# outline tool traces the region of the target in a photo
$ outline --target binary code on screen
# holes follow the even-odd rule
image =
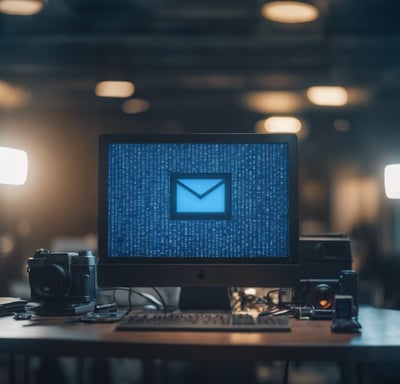
[[[108,174],[108,239],[109,255],[117,257],[177,257],[210,258],[289,257],[289,210],[288,145],[284,143],[245,143],[241,144],[211,143],[118,143],[109,145]]]

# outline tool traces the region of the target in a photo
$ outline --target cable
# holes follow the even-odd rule
[[[291,315],[293,312],[293,305],[292,301],[293,297],[293,288],[285,288],[273,289],[269,291],[262,297],[253,293],[249,294],[246,294],[244,289],[240,289],[236,288],[232,293],[232,311],[255,311],[259,313],[259,316],[268,316]],[[278,294],[278,298],[273,298],[273,294]]]
[[[233,311],[243,311],[252,309],[256,309],[260,306],[264,306],[268,305],[264,298],[261,297],[253,294],[247,294],[242,290],[238,290],[234,292],[233,291],[233,296],[237,296],[236,300],[233,301],[232,306]]]
[[[164,311],[165,314],[167,311],[167,306],[165,301],[162,295],[156,287],[151,287],[156,293],[160,299],[162,307]]]
[[[274,303],[273,302],[273,299],[271,298],[271,294],[278,293],[278,303],[275,304],[278,305],[282,305],[293,304],[292,301],[294,293],[294,289],[290,287],[284,287],[286,288],[281,288],[272,290],[267,292],[265,296],[266,301],[270,304]],[[290,292],[290,301],[286,302],[282,302],[282,295],[288,292]]]
[[[129,287],[128,303],[128,312],[130,312],[132,308],[132,297],[131,299],[132,291],[132,287]]]
[[[165,303],[161,295],[160,294],[160,299],[162,299],[161,303],[151,295],[145,292],[142,292],[134,290],[133,287],[126,288],[122,287],[114,287],[110,288],[103,288],[98,291],[113,291],[113,297],[115,300],[115,294],[117,290],[129,292],[128,293],[128,312],[132,310],[133,305],[131,297],[133,293],[143,298],[150,303],[155,306],[159,309],[164,309],[165,307]]]

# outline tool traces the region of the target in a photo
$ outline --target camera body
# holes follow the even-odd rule
[[[309,312],[308,318],[309,317],[316,319],[332,318],[334,311],[335,296],[340,295],[347,295],[352,297],[353,312],[356,316],[358,312],[358,276],[356,272],[352,270],[342,270],[337,279],[300,279],[300,308]]]
[[[61,306],[76,305],[95,302],[96,298],[97,266],[97,259],[92,251],[85,250],[77,252],[60,252],[52,253],[47,250],[40,249],[35,252],[34,256],[28,259],[28,265],[29,281],[31,292],[31,301],[38,302],[47,305],[54,305]]]

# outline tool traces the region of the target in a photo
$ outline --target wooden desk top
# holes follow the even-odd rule
[[[119,357],[183,359],[196,359],[213,360],[217,359],[236,360],[304,360],[371,361],[396,360],[400,355],[400,311],[380,309],[369,307],[361,307],[359,320],[363,327],[361,334],[333,334],[330,329],[331,321],[300,320],[292,319],[292,332],[245,333],[228,332],[115,332],[115,324],[105,324],[65,323],[65,319],[57,318],[41,321],[17,321],[10,317],[0,318],[0,353],[10,353],[32,355],[87,356]]]

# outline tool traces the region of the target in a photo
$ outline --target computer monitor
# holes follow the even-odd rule
[[[100,137],[99,158],[99,243],[98,283],[102,287],[124,286],[141,287],[183,287],[275,287],[289,284],[294,279],[298,257],[298,173],[296,136],[289,134],[201,134],[133,135],[104,135]]]

